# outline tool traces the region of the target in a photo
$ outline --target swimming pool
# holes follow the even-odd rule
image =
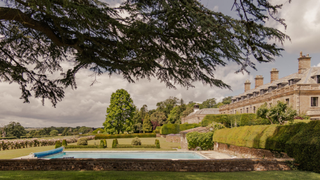
[[[203,156],[194,152],[127,152],[129,151],[123,152],[71,152],[65,151],[67,152],[63,152],[43,157],[41,157],[46,159],[67,158],[92,158],[96,159],[101,158],[124,159],[208,159]]]

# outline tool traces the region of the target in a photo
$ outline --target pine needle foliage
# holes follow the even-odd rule
[[[230,88],[230,86],[214,76],[215,70],[222,66],[226,66],[228,62],[235,62],[240,66],[239,71],[247,71],[247,67],[255,68],[254,62],[247,57],[254,56],[257,62],[268,62],[273,61],[275,56],[280,56],[282,49],[270,40],[274,40],[282,43],[290,37],[276,29],[264,26],[269,17],[284,25],[284,20],[275,16],[282,5],[273,5],[267,0],[234,0],[233,10],[238,12],[239,17],[235,18],[207,9],[197,0],[126,0],[117,7],[112,7],[106,3],[96,0],[0,0],[4,5],[0,10],[0,80],[18,84],[22,93],[21,98],[28,104],[30,96],[41,98],[43,103],[46,98],[55,106],[64,96],[64,87],[76,88],[75,74],[81,69],[88,69],[98,75],[105,73],[110,74],[119,74],[130,83],[143,78],[150,78],[154,77],[173,89],[177,84],[186,87],[193,87],[194,81],[200,81],[211,86],[216,86],[222,88]],[[73,64],[69,70],[62,70],[62,63],[66,62]],[[125,12],[129,15],[124,17],[119,14]],[[55,73],[52,77],[51,73]]]

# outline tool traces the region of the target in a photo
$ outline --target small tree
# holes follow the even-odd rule
[[[58,135],[58,131],[57,130],[53,130],[51,131],[50,132],[50,136],[57,136]]]
[[[258,107],[257,113],[257,117],[260,118],[265,118],[269,120],[271,124],[277,123],[282,124],[285,122],[283,121],[293,121],[295,116],[297,115],[297,114],[296,110],[293,110],[293,108],[288,106],[286,103],[279,101],[276,105],[269,108],[268,108],[266,103],[259,108]]]
[[[120,134],[120,132],[124,132],[125,131],[129,132],[133,130],[132,128],[133,124],[132,119],[135,111],[135,107],[129,93],[125,90],[124,89],[120,89],[113,93],[112,93],[109,107],[107,109],[107,113],[106,120],[103,124],[106,132],[110,134],[114,134],[115,133]]]
[[[152,131],[152,125],[149,114],[146,114],[146,115],[143,122],[143,129],[144,133],[145,131],[149,132]]]

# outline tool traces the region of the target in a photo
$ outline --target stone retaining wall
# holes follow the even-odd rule
[[[178,134],[173,136],[171,135],[169,136],[168,134],[166,137],[166,141],[169,142],[179,143],[180,141],[180,134]]]
[[[246,171],[262,171],[277,170],[275,171],[284,170],[291,170],[285,161],[278,160],[256,159],[234,159],[220,160],[216,159],[196,160],[166,160],[144,159],[53,159],[49,160],[37,159],[23,159],[19,160],[0,160],[0,171],[24,170],[22,171],[37,170],[51,171],[60,170],[66,171],[72,170],[76,171],[83,170],[106,171],[172,171],[177,172],[181,171],[194,172],[223,172]]]
[[[281,158],[291,158],[285,153],[273,152],[269,150],[263,149],[258,149],[245,147],[241,147],[237,146],[224,144],[215,142],[214,146],[214,150],[220,152],[230,154],[230,155],[234,155],[240,158],[264,158],[268,159]]]

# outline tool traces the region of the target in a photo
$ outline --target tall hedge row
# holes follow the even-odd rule
[[[203,127],[207,126],[212,123],[215,122],[223,124],[227,127],[243,126],[254,125],[263,125],[270,124],[270,122],[266,119],[258,118],[257,119],[256,114],[248,113],[250,114],[210,114],[205,116],[201,123],[202,128]]]
[[[165,124],[161,127],[160,132],[160,134],[164,135],[171,134],[177,134],[181,131],[183,131],[189,129],[195,128],[200,126],[200,124]]]
[[[113,135],[107,134],[99,134],[95,135],[95,139],[107,139],[122,138],[128,138],[137,137],[141,138],[146,137],[156,137],[156,134],[154,133],[136,133],[132,134],[117,134]]]
[[[320,121],[312,121],[309,123],[299,123],[291,125],[279,126],[281,125],[268,125],[248,126],[240,127],[229,129],[228,128],[215,131],[213,137],[213,141],[221,143],[247,147],[254,148],[268,149],[275,151],[286,152],[289,156],[294,158],[299,165],[299,168],[303,170],[308,170],[318,172],[320,172]]]

